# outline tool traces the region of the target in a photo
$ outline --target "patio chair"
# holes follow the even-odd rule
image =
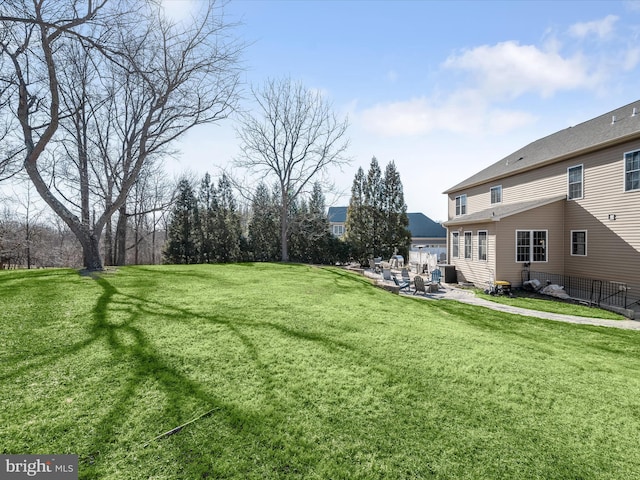
[[[382,272],[383,276],[383,280],[387,280],[390,281],[392,280],[391,276],[391,272],[390,268],[383,268]]]
[[[402,280],[405,282],[411,283],[411,279],[408,271],[407,268],[402,268],[401,272]]]
[[[377,269],[376,266],[374,258],[369,258],[369,267],[372,272],[376,272]]]
[[[431,271],[431,282],[439,284],[441,283],[442,273],[440,270],[441,269],[435,269]]]
[[[414,285],[415,289],[413,294],[415,295],[419,292],[421,292],[425,294],[427,293],[426,290],[424,280],[421,276],[415,276],[414,279]]]
[[[395,275],[392,276],[395,285],[399,287],[400,291],[406,290],[406,291],[410,292],[411,290],[411,284],[412,283],[403,281],[402,283],[397,279]]]

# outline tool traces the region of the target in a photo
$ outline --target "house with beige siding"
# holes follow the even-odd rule
[[[568,283],[574,279],[584,279],[582,289],[590,290],[602,288],[597,282],[613,282],[615,293],[597,292],[602,297],[624,292],[626,306],[640,299],[640,100],[613,111],[535,141],[484,169],[445,191],[448,198],[447,245],[449,262],[455,267],[459,279],[482,287],[496,280],[510,281],[513,286],[519,286],[533,275],[554,275]]]

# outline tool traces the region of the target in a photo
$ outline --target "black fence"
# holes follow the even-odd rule
[[[631,293],[626,283],[609,281],[597,279],[523,270],[522,273],[522,282],[536,279],[541,282],[543,287],[550,284],[556,284],[564,287],[565,292],[571,297],[600,306],[607,305],[628,309],[635,305],[640,304],[639,292],[632,292]],[[635,293],[635,296],[629,294]]]

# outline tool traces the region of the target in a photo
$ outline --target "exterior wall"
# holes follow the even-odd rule
[[[497,244],[496,279],[509,281],[514,286],[522,286],[522,272],[525,267],[524,262],[516,262],[516,230],[547,230],[547,258],[545,262],[530,262],[530,270],[551,273],[562,273],[564,269],[566,248],[565,243],[564,212],[565,201],[559,201],[545,206],[503,219],[497,223]]]
[[[565,246],[565,275],[599,279],[627,283],[630,288],[629,295],[640,299],[640,191],[624,192],[624,153],[640,149],[640,142],[636,141],[625,145],[596,152],[581,158],[584,170],[583,198],[566,202]],[[587,256],[576,256],[571,254],[571,231],[582,230],[587,231]],[[615,215],[615,220],[609,219],[609,215]]]
[[[506,218],[496,223],[496,278],[520,286],[522,265],[515,262],[515,230],[548,229],[548,262],[531,264],[531,270],[624,282],[632,288],[630,295],[640,299],[640,191],[624,192],[624,153],[640,149],[640,140],[626,143],[515,175],[461,191],[449,194],[448,207],[450,220],[455,218],[455,197],[463,193],[467,195],[467,214],[490,208],[490,188],[501,184],[503,204],[515,203],[567,193],[567,168],[578,165],[583,165],[583,198],[560,202]],[[571,232],[575,230],[587,230],[587,256],[571,256]],[[477,276],[465,262],[457,261],[455,266],[475,284]],[[463,232],[470,228],[462,225],[460,247],[463,254]],[[615,220],[610,220],[608,215],[615,215]]]
[[[584,188],[585,200],[590,196],[593,201],[595,194],[600,201],[617,201],[622,203],[628,208],[634,208],[633,202],[622,197],[635,195],[639,192],[632,192],[624,193],[624,169],[623,156],[625,152],[640,149],[640,140],[621,145],[535,169],[457,192],[448,194],[448,219],[455,219],[455,197],[461,194],[467,194],[467,213],[477,212],[491,207],[490,198],[490,190],[492,186],[502,185],[502,204],[508,204],[531,200],[544,197],[551,197],[567,192],[567,168],[582,164],[584,168]]]
[[[455,266],[458,282],[468,282],[480,287],[486,287],[490,281],[494,280],[494,273],[496,270],[496,246],[497,222],[490,222],[459,226],[455,229],[449,228],[449,263]],[[480,260],[478,256],[478,231],[487,231],[487,260]],[[465,259],[465,241],[464,232],[472,232],[472,259]],[[459,234],[460,241],[459,256],[454,258],[452,252],[452,235],[454,232]]]

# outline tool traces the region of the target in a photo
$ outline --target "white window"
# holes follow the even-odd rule
[[[583,168],[582,164],[577,166],[569,167],[567,171],[568,185],[568,200],[577,199],[581,199],[583,196]]]
[[[457,232],[453,232],[452,235],[452,257],[454,258],[458,258],[459,256],[459,233]]]
[[[501,185],[499,186],[495,186],[490,189],[491,204],[495,204],[503,202],[502,201],[502,187]]]
[[[344,225],[333,225],[332,227],[332,231],[334,236],[339,237],[343,236],[344,232]]]
[[[478,231],[478,260],[483,261],[487,261],[488,238],[488,231]]]
[[[587,231],[583,230],[578,231],[571,231],[571,256],[587,256]]]
[[[465,259],[472,259],[472,232],[464,232],[464,255]]]
[[[456,207],[456,216],[458,216],[466,214],[467,201],[467,197],[466,194],[455,197]]]
[[[534,230],[530,231],[518,230],[516,232],[516,262],[547,262],[547,230]]]
[[[625,191],[629,191],[640,190],[640,150],[637,151],[625,153]]]

